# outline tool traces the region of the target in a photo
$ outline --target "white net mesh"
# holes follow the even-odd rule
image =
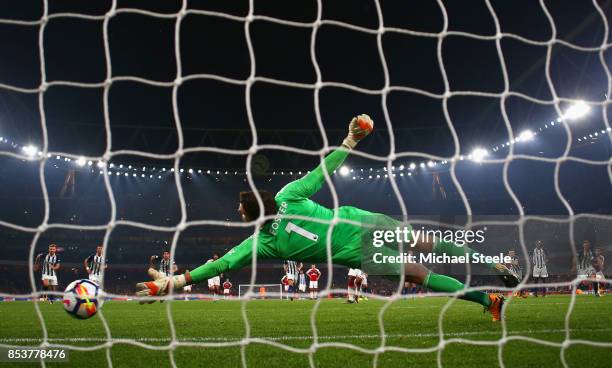
[[[334,20],[322,19],[322,1],[317,1],[316,21],[304,23],[254,14],[254,1],[250,0],[248,15],[239,16],[213,11],[189,9],[187,0],[182,1],[180,10],[174,15],[132,8],[118,8],[115,0],[104,16],[70,13],[48,13],[49,1],[45,0],[43,17],[34,21],[0,19],[0,23],[38,28],[41,83],[37,88],[25,88],[8,84],[0,84],[0,88],[28,94],[37,94],[43,141],[40,157],[4,151],[0,154],[18,159],[39,160],[40,184],[45,204],[43,221],[36,227],[26,227],[0,220],[0,225],[16,230],[34,234],[29,253],[31,290],[37,290],[33,264],[35,246],[42,233],[53,228],[81,230],[104,230],[104,254],[113,229],[119,225],[172,233],[171,254],[175,253],[180,233],[192,225],[217,225],[239,227],[256,226],[256,235],[266,218],[262,217],[251,223],[243,223],[208,220],[188,221],[179,168],[180,159],[187,153],[204,152],[232,155],[246,155],[246,177],[251,188],[255,189],[251,166],[253,156],[262,149],[272,149],[320,157],[322,163],[325,155],[336,147],[327,141],[319,104],[319,93],[325,87],[335,87],[380,97],[384,118],[378,120],[378,126],[386,126],[390,135],[390,153],[386,156],[377,156],[358,151],[353,154],[384,163],[390,173],[394,161],[403,157],[418,157],[429,160],[450,161],[451,178],[461,197],[467,216],[472,214],[470,203],[454,171],[461,152],[459,139],[448,109],[448,99],[457,96],[478,96],[498,99],[510,141],[515,138],[506,109],[506,100],[510,97],[518,97],[536,104],[554,106],[559,116],[563,116],[560,104],[577,101],[558,96],[550,74],[551,52],[556,44],[583,52],[596,52],[607,77],[606,101],[585,101],[589,105],[601,108],[608,138],[612,141],[607,109],[611,101],[612,79],[604,54],[610,48],[608,20],[599,3],[593,0],[592,5],[604,26],[604,36],[600,46],[584,47],[558,38],[556,25],[544,0],[539,3],[548,21],[551,33],[549,40],[540,41],[501,31],[499,18],[489,0],[484,2],[495,25],[495,35],[486,36],[465,32],[449,31],[449,21],[445,4],[441,1],[436,2],[443,17],[443,27],[437,34],[385,26],[380,1],[374,0],[379,27],[372,29]],[[78,155],[68,152],[49,152],[44,96],[48,89],[56,86],[68,86],[82,88],[104,88],[104,119],[106,134],[106,149],[102,157],[85,157],[85,160],[99,160],[106,162],[119,155],[131,155],[154,159],[174,159],[174,177],[180,203],[181,221],[174,226],[158,226],[118,219],[115,198],[108,176],[108,167],[103,167],[105,186],[111,206],[111,217],[106,225],[86,226],[49,222],[49,199],[45,177],[45,164],[49,154],[79,159]],[[250,149],[238,150],[209,147],[185,148],[178,104],[178,92],[183,82],[194,79],[209,79],[244,87],[246,110],[253,141]],[[172,88],[172,105],[178,138],[178,149],[172,154],[156,154],[132,150],[111,150],[111,131],[108,96],[113,84],[119,80]],[[245,336],[239,341],[222,343],[223,346],[240,346],[242,365],[247,366],[245,348],[252,343],[265,344],[299,354],[307,354],[312,367],[316,366],[314,355],[322,347],[338,347],[374,355],[374,366],[378,365],[379,354],[390,351],[408,353],[438,352],[438,366],[442,366],[442,352],[449,343],[497,346],[499,366],[504,367],[503,348],[510,340],[524,340],[536,344],[561,348],[561,361],[566,368],[565,350],[575,344],[612,348],[612,343],[571,339],[570,320],[576,299],[573,293],[565,318],[565,338],[562,343],[507,333],[506,322],[502,321],[502,337],[494,340],[472,340],[445,334],[442,322],[446,311],[458,295],[454,293],[439,315],[438,331],[439,343],[431,348],[407,348],[388,345],[383,316],[389,305],[402,297],[398,290],[378,313],[380,345],[372,350],[354,345],[329,341],[318,337],[316,318],[320,300],[314,306],[311,313],[312,343],[308,348],[295,348],[277,340],[252,337],[246,301],[242,302]],[[177,77],[171,83],[128,75],[114,75],[109,40],[109,22],[119,14],[137,14],[142,16],[175,20],[174,45]],[[258,135],[252,111],[251,90],[256,82],[309,90],[314,94],[316,122],[323,138],[323,149],[307,150],[282,145],[258,144]],[[213,74],[183,75],[181,59],[181,25],[186,16],[216,17],[243,24],[250,61],[250,71],[247,79],[235,79]],[[45,58],[45,29],[50,22],[69,18],[103,23],[103,38],[105,57],[106,79],[99,83],[84,83],[69,81],[47,81]],[[372,90],[349,84],[323,80],[315,49],[318,30],[324,25],[330,25],[375,36],[384,79],[384,88]],[[442,101],[445,120],[454,142],[454,155],[446,157],[411,151],[396,152],[392,122],[387,107],[387,97],[391,91],[406,91]],[[316,83],[299,83],[259,76],[256,72],[256,57],[251,36],[252,22],[269,22],[289,27],[311,29],[310,57],[316,73]],[[503,76],[503,91],[498,93],[451,89],[442,54],[444,40],[450,36],[494,42]],[[443,80],[444,92],[439,94],[408,86],[391,85],[386,57],[381,46],[384,33],[397,33],[437,40],[437,61]],[[521,247],[523,254],[529,254],[524,241],[523,226],[527,220],[554,221],[549,219],[524,215],[523,207],[508,181],[508,167],[513,160],[520,159],[546,162],[555,164],[555,192],[570,216],[556,222],[570,223],[570,240],[575,254],[573,222],[578,218],[587,216],[610,220],[611,216],[577,215],[559,187],[559,171],[562,164],[569,161],[607,167],[608,175],[612,182],[612,159],[591,160],[569,155],[573,139],[571,129],[562,123],[567,135],[564,153],[554,159],[514,153],[513,146],[509,146],[509,153],[505,158],[483,160],[483,164],[492,163],[503,164],[503,180],[505,188],[522,217],[513,223],[501,222],[518,226],[521,233]],[[513,39],[527,44],[546,48],[546,80],[553,98],[545,100],[510,90],[510,84],[501,44],[502,39]],[[166,308],[171,334],[169,344],[161,346],[129,339],[115,339],[102,311],[100,317],[106,331],[106,342],[91,346],[56,344],[49,342],[45,321],[38,305],[34,304],[43,334],[41,346],[62,347],[84,351],[106,349],[108,366],[112,366],[111,347],[118,342],[155,350],[167,350],[171,363],[175,367],[174,350],[181,346],[202,347],[220,347],[220,342],[178,340],[172,313],[172,303],[167,303]],[[408,213],[395,179],[390,175],[390,182],[404,219]],[[328,237],[328,273],[332,272],[330,235],[334,225],[340,222],[336,211]],[[326,181],[331,191],[335,210],[339,205],[338,196],[330,178],[327,174]],[[255,285],[258,260],[254,250],[250,285]],[[321,297],[340,290],[332,290],[330,277],[320,292]],[[561,283],[551,283],[544,286],[576,286],[577,280]],[[38,297],[40,293],[34,292],[20,297]],[[252,296],[256,296],[258,291],[251,289]],[[519,287],[526,286],[524,280]],[[531,265],[527,264],[528,275]]]

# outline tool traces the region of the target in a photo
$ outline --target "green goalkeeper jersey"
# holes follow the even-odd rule
[[[287,259],[314,263],[327,261],[328,236],[331,241],[332,263],[358,269],[361,265],[361,226],[340,222],[335,225],[329,235],[330,222],[334,216],[334,211],[315,202],[310,199],[322,186],[325,181],[323,164],[319,166],[307,175],[286,185],[275,197],[277,213],[274,219],[267,222],[260,230],[258,236],[252,235],[216,261],[201,266],[190,272],[193,282],[199,282],[225,272],[242,268],[252,263],[254,240],[258,239],[255,248],[258,259]],[[360,223],[366,218],[376,214],[353,207],[345,206],[338,208],[338,217]],[[350,152],[342,147],[325,156],[325,168],[330,174],[341,165]],[[309,219],[286,218],[293,215],[308,217]]]

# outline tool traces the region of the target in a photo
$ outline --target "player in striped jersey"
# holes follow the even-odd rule
[[[217,275],[251,265],[254,250],[258,259],[290,259],[313,263],[326,261],[347,267],[356,268],[371,260],[363,256],[363,235],[374,236],[373,225],[385,229],[410,226],[389,216],[350,206],[340,206],[332,210],[310,199],[326,184],[326,178],[339,168],[358,143],[373,130],[373,122],[369,116],[363,114],[352,118],[348,125],[347,135],[340,146],[327,155],[317,167],[303,177],[287,184],[276,194],[261,190],[240,192],[239,196],[238,213],[244,222],[254,223],[266,216],[265,222],[257,224],[257,232],[234,247],[215,262],[202,265],[187,273],[172,278],[138,283],[136,287],[138,296],[165,296],[171,289],[180,288],[187,284],[198,283]],[[462,292],[461,298],[484,306],[492,315],[494,321],[500,321],[504,297],[496,293],[489,294],[476,290],[466,292],[464,284],[454,278],[436,273],[419,263],[393,264],[385,265],[384,273],[393,276],[404,274],[408,281],[418,283],[434,291],[449,293]],[[477,252],[467,246],[436,238],[426,240],[419,236],[414,243],[415,250],[426,253],[445,254],[449,256],[471,256]],[[503,263],[486,262],[485,266],[502,280],[507,287],[516,286],[519,282]],[[399,256],[397,249],[386,249],[390,256]],[[365,191],[364,196],[371,195]]]
[[[301,295],[301,294],[306,292],[306,277],[302,269],[299,270],[298,279],[298,290],[300,294],[300,299],[302,298]]]
[[[310,299],[314,300],[318,298],[318,281],[321,275],[321,271],[317,268],[315,264],[313,264],[309,270],[306,273],[310,281],[309,280]]]
[[[148,273],[151,278],[155,280],[165,277],[170,277],[171,273],[176,272],[178,268],[175,261],[171,261],[170,257],[170,253],[168,250],[164,250],[161,257],[157,255],[152,255],[150,258]],[[155,262],[159,259],[159,266],[156,271]]]
[[[583,249],[579,254],[577,259],[575,258],[573,259],[572,268],[572,273],[576,275],[579,280],[582,280],[577,287],[583,291],[587,291],[588,287],[588,282],[583,280],[588,280],[589,276],[595,273],[592,263],[593,263],[594,255],[591,249],[591,244],[590,240],[586,239],[583,242]]]
[[[293,301],[295,290],[295,283],[298,279],[298,275],[299,271],[303,268],[303,264],[295,261],[290,260],[286,260],[283,266],[285,274],[287,278],[288,286],[287,290],[289,299]]]
[[[84,267],[88,275],[89,280],[95,281],[96,283],[101,284],[102,282],[102,270],[108,269],[108,264],[106,260],[103,259],[102,255],[103,245],[97,245],[95,253],[89,256],[83,261]]]
[[[510,271],[515,274],[518,279],[523,279],[523,271],[518,258],[514,249],[510,249],[508,252],[508,256],[510,256],[511,260],[507,266]],[[516,291],[514,295],[519,297],[523,297],[523,298],[527,297],[527,290],[519,290],[521,291]]]
[[[532,275],[534,279],[534,283],[537,285],[540,281],[545,284],[548,277],[547,266],[548,260],[546,252],[543,246],[543,242],[540,240],[538,240],[534,249],[532,253],[532,261],[533,271]],[[546,295],[546,287],[542,287],[542,296],[545,297]],[[534,295],[538,298],[538,287],[536,287]]]
[[[48,247],[48,252],[44,254],[42,253],[37,255],[35,259],[34,269],[37,271],[42,270],[42,278],[43,290],[50,291],[57,291],[58,281],[56,272],[60,269],[60,260],[57,254],[57,248],[56,244],[50,244]],[[45,294],[44,297],[52,304],[54,300],[54,296]]]

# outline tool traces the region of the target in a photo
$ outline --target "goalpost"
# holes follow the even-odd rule
[[[175,255],[180,234],[191,226],[218,225],[218,221],[188,219],[181,177],[181,158],[187,153],[210,153],[246,156],[246,178],[251,191],[256,189],[251,168],[253,157],[264,148],[313,156],[322,159],[334,148],[335,142],[328,142],[325,125],[320,113],[319,96],[323,88],[340,88],[379,97],[383,115],[378,118],[379,126],[387,128],[391,148],[388,156],[378,156],[362,152],[357,154],[385,165],[385,171],[390,173],[396,159],[412,155],[424,160],[448,161],[452,178],[468,215],[472,214],[471,206],[460,181],[456,178],[456,164],[463,159],[462,148],[448,108],[448,100],[455,96],[481,96],[498,100],[510,141],[514,142],[514,129],[506,112],[508,97],[521,97],[537,104],[554,106],[558,116],[563,116],[561,104],[579,101],[558,96],[550,75],[551,50],[560,44],[579,52],[597,53],[608,80],[605,101],[585,101],[590,106],[603,107],[603,117],[608,133],[601,135],[610,138],[610,125],[606,109],[612,102],[611,74],[605,61],[605,52],[610,50],[610,41],[607,34],[600,46],[589,48],[558,39],[555,23],[544,1],[540,5],[548,20],[551,36],[545,41],[527,39],[519,35],[503,32],[497,15],[489,0],[484,0],[495,26],[495,34],[491,36],[449,30],[448,13],[442,0],[437,2],[444,19],[443,27],[435,33],[386,26],[379,0],[373,0],[376,12],[371,15],[378,20],[378,28],[367,28],[340,21],[323,19],[322,0],[317,1],[318,12],[314,22],[299,22],[255,14],[254,2],[250,0],[248,14],[244,16],[188,8],[188,0],[182,0],[180,10],[175,13],[160,13],[131,8],[119,8],[113,0],[108,11],[100,15],[68,13],[49,14],[49,0],[44,0],[44,12],[39,19],[31,20],[0,18],[0,25],[34,28],[39,32],[40,84],[34,89],[0,82],[0,89],[37,96],[43,134],[39,149],[24,149],[18,152],[0,151],[0,155],[17,160],[37,161],[46,214],[39,225],[29,227],[0,220],[0,226],[32,234],[28,259],[31,293],[19,296],[34,298],[34,306],[42,332],[42,347],[51,345],[45,319],[37,302],[39,278],[32,268],[36,244],[41,235],[52,227],[85,231],[105,231],[103,246],[105,255],[112,231],[119,225],[169,233],[173,235],[170,254]],[[192,79],[212,80],[244,87],[246,109],[254,143],[248,150],[224,149],[213,147],[185,147],[178,102],[181,83]],[[172,108],[175,118],[178,147],[174,153],[165,155],[139,151],[113,150],[110,143],[112,136],[109,92],[115,82],[127,81],[172,89]],[[173,174],[180,203],[181,218],[179,223],[166,226],[156,226],[121,219],[117,213],[117,207],[109,176],[109,163],[115,157],[128,154],[159,160],[173,159]],[[501,337],[490,340],[453,339],[444,333],[443,315],[458,295],[453,295],[439,314],[439,344],[427,349],[410,349],[389,344],[386,338],[383,314],[390,303],[403,298],[399,288],[389,297],[378,318],[380,344],[372,350],[347,343],[321,340],[316,329],[317,311],[323,297],[332,293],[344,293],[345,289],[332,289],[333,267],[329,258],[326,268],[328,274],[327,283],[321,286],[319,293],[322,298],[315,302],[310,318],[313,329],[312,343],[302,350],[281,342],[273,342],[275,347],[294,353],[308,355],[311,367],[316,367],[314,355],[321,348],[349,349],[374,356],[375,367],[380,355],[386,352],[409,354],[431,352],[438,354],[438,366],[442,367],[442,352],[451,343],[497,346],[499,366],[504,366],[503,346],[513,339],[560,348],[561,363],[566,367],[565,351],[576,344],[612,348],[611,343],[572,339],[570,331],[570,321],[576,298],[573,293],[565,317],[565,338],[559,342],[519,335],[509,335],[506,322],[501,323]],[[175,21],[174,48],[176,75],[172,81],[159,81],[136,76],[114,74],[109,35],[109,23],[119,14]],[[316,123],[323,139],[323,148],[319,150],[303,150],[277,144],[258,145],[256,124],[252,112],[251,89],[258,82],[313,91]],[[108,143],[103,154],[97,157],[81,157],[79,153],[51,151],[46,127],[45,92],[58,86],[63,87],[103,89],[104,126]],[[107,223],[89,226],[49,222],[50,202],[45,175],[45,164],[54,156],[99,163],[112,213]],[[213,17],[243,25],[251,67],[246,79],[234,79],[219,75],[203,74],[185,75],[181,63],[181,38],[182,22],[187,17]],[[66,19],[99,23],[102,28],[106,73],[104,80],[96,83],[73,81],[47,80],[45,57],[45,34],[48,24]],[[316,47],[318,30],[325,25],[375,36],[385,84],[378,90],[324,79],[319,65]],[[398,152],[395,147],[394,124],[387,108],[387,98],[392,91],[404,91],[439,100],[443,107],[444,117],[454,142],[452,155],[444,157],[422,152]],[[315,83],[302,83],[265,77],[256,73],[256,54],[250,31],[252,22],[267,22],[311,31],[310,53],[316,76]],[[444,40],[449,36],[460,37],[494,43],[504,79],[503,92],[452,90],[443,61]],[[392,85],[381,39],[386,32],[437,40],[437,61],[444,84],[443,93],[435,93],[408,86]],[[511,90],[500,40],[507,38],[546,48],[546,81],[552,95],[552,99],[542,100]],[[517,159],[551,163],[555,165],[555,193],[567,211],[569,222],[577,217],[574,209],[559,187],[559,168],[563,162],[571,161],[606,167],[612,181],[612,160],[587,160],[571,155],[572,130],[561,121],[567,134],[566,147],[563,154],[551,159],[522,154],[516,155],[511,144],[507,157],[496,159],[482,158],[481,164],[503,164],[504,188],[518,210],[522,220],[514,222],[523,235],[525,219],[524,207],[507,180],[510,162]],[[167,345],[156,345],[125,338],[120,342],[133,344],[152,350],[167,350],[172,367],[176,367],[175,350],[182,347],[219,348],[218,342],[184,342],[178,337],[171,307],[174,293],[164,297],[171,340]],[[256,284],[257,260],[254,256],[250,284],[239,284],[239,295],[243,297],[250,286],[252,298],[270,298],[283,297],[282,284]],[[105,350],[108,367],[113,367],[112,348],[116,340],[101,309],[99,316],[106,335],[104,343],[90,347],[85,350]],[[243,368],[247,367],[246,352],[248,345],[261,342],[248,328],[240,341],[223,343],[240,349]],[[404,218],[409,215],[394,175],[389,175],[389,181]],[[593,1],[594,8],[609,33],[608,19],[597,1]],[[571,281],[545,284],[551,286],[576,287],[576,279]],[[241,304],[245,324],[251,325],[247,311],[248,303]],[[243,228],[243,223],[222,221],[224,226]],[[334,187],[330,191],[337,210],[338,196]],[[527,246],[521,235],[520,250],[527,255]],[[15,297],[14,293],[0,293],[0,297]],[[340,221],[336,216],[329,224],[333,226]],[[0,347],[11,347],[15,345],[0,343]],[[326,173],[326,180],[331,188],[332,182]],[[524,280],[518,287],[525,288],[527,284]],[[331,255],[331,243],[327,242],[328,250]]]
[[[283,299],[283,284],[239,284],[239,298],[256,299]],[[249,292],[249,288],[251,290],[251,294],[246,294]]]

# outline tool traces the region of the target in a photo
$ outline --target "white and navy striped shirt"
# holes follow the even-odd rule
[[[511,261],[509,265],[508,263],[508,268],[513,272],[520,278],[522,278],[522,269],[519,262],[519,258],[516,256],[511,256]]]
[[[586,252],[584,250],[579,254],[578,270],[582,272],[586,272],[588,270],[592,267],[592,262],[594,257],[593,254],[590,249]]]
[[[103,260],[102,256],[98,256],[98,255],[94,253],[94,254],[90,255],[86,260],[88,266],[90,270],[90,273],[94,275],[99,276],[102,268],[106,262]]]
[[[306,285],[306,278],[304,273],[300,273],[299,276],[299,285]]]
[[[41,255],[42,261],[42,275],[44,276],[48,276],[55,277],[56,273],[53,267],[60,263],[60,259],[58,258],[57,254],[52,255],[48,253]]]
[[[547,259],[546,252],[544,248],[540,248],[536,247],[533,251],[532,260],[534,267],[535,268],[542,268],[546,267]]]
[[[170,276],[171,272],[171,264],[176,264],[176,262],[171,262],[171,260],[169,258],[168,260],[161,258],[160,261],[159,272],[165,275],[166,276]]]
[[[285,263],[286,269],[286,273],[292,275],[297,275],[298,273],[298,265],[296,261],[286,260]]]

